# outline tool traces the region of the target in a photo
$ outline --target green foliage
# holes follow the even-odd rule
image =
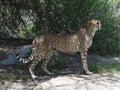
[[[102,30],[96,34],[96,36],[94,40],[94,43],[91,49],[93,51],[91,52],[96,52],[103,55],[106,54],[116,54],[120,53],[120,29],[119,24],[120,26],[120,20],[118,16],[117,16],[120,11],[118,9],[118,2],[120,2],[120,1],[116,0],[116,2],[115,2],[111,0],[107,1],[104,1],[104,4],[101,4],[104,6],[100,7],[103,8],[100,13],[103,15],[99,17],[101,17],[102,25]],[[106,4],[108,5],[105,6],[105,4]]]
[[[94,52],[102,54],[116,54],[120,53],[120,16],[120,0],[21,0],[4,0],[0,1],[1,4],[0,9],[0,26],[1,24],[0,31],[0,36],[3,37],[7,36],[8,37],[30,38],[33,38],[39,35],[43,34],[52,33],[63,34],[67,34],[76,32],[79,28],[85,25],[86,25],[87,21],[91,19],[97,19],[101,20],[102,24],[102,30],[98,32],[97,32],[96,36],[94,40],[94,43],[91,49],[92,52]]]
[[[95,52],[100,54],[103,55],[106,53],[107,54],[113,55],[114,54],[119,54],[120,52],[120,36],[119,38],[120,34],[120,31],[118,30],[110,30],[110,28],[108,32],[108,30],[105,30],[101,32],[97,33],[97,34],[94,40],[94,43],[91,49],[92,52]]]
[[[22,75],[14,75],[11,73],[7,72],[4,72],[0,73],[0,85],[1,83],[4,84],[8,87],[10,87],[12,83],[12,81],[16,80],[14,79],[18,80],[22,80],[26,81],[26,76]],[[23,68],[22,65],[21,68]],[[19,65],[19,67],[20,67],[20,66]]]
[[[48,68],[56,69],[61,70],[65,68],[66,67],[65,60],[65,59],[60,56],[56,56],[52,58],[54,59],[49,63]]]
[[[90,69],[92,71],[96,73],[110,73],[111,74],[120,73],[120,62],[119,61],[115,61],[111,60],[113,61],[106,61],[98,65],[91,66]],[[104,63],[104,64],[103,65],[103,63]]]
[[[26,25],[21,27],[20,29],[21,29],[18,35],[22,38],[31,39],[35,37],[36,36],[34,32],[33,34],[32,28],[33,30],[33,23],[31,22],[27,23]]]
[[[11,79],[12,75],[8,73],[1,73],[0,76],[0,81],[11,81],[12,79],[12,77]]]

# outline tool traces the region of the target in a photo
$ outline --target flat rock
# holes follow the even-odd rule
[[[78,77],[74,76],[61,76],[54,78],[53,78],[50,80],[40,84],[42,85],[42,90],[119,90],[120,88],[120,77],[111,77],[103,75],[101,75],[95,74],[97,75],[93,75],[89,76],[85,75],[82,76],[82,75]]]
[[[53,78],[49,79],[51,80],[42,81],[42,80],[37,82],[37,84],[35,87],[32,82],[26,83],[27,84],[21,83],[13,83],[9,89],[6,90],[120,90],[120,76],[118,77],[111,77],[107,75],[105,75],[95,74],[90,76],[88,75],[77,75],[73,74],[75,75],[70,75],[60,76]]]

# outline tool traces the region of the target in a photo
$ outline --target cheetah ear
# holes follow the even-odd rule
[[[97,22],[100,26],[100,22],[101,23],[99,19]]]
[[[88,26],[91,26],[92,24],[91,20],[89,21],[88,22]]]

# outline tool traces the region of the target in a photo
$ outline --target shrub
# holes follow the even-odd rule
[[[113,60],[109,61],[105,61],[100,64],[91,66],[90,69],[92,71],[96,73],[107,73],[111,74],[120,73],[120,62],[118,61]],[[104,63],[104,64],[103,65],[103,63]]]
[[[120,53],[120,36],[119,38],[120,32],[120,4],[119,6],[120,2],[119,0],[33,0],[21,0],[16,0],[18,1],[12,0],[2,0],[1,2],[0,0],[1,5],[0,12],[1,12],[0,17],[1,17],[0,22],[1,27],[0,28],[1,29],[0,36],[14,37],[25,38],[33,38],[39,35],[48,33],[67,34],[76,32],[79,28],[85,25],[88,20],[93,19],[100,19],[102,23],[102,30],[96,34],[96,36],[94,40],[94,44],[92,48],[92,52],[96,52],[102,54],[116,54]]]

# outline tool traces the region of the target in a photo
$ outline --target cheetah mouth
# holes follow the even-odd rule
[[[101,30],[101,27],[98,29]]]
[[[100,26],[99,25],[98,30],[101,30],[102,27]]]

